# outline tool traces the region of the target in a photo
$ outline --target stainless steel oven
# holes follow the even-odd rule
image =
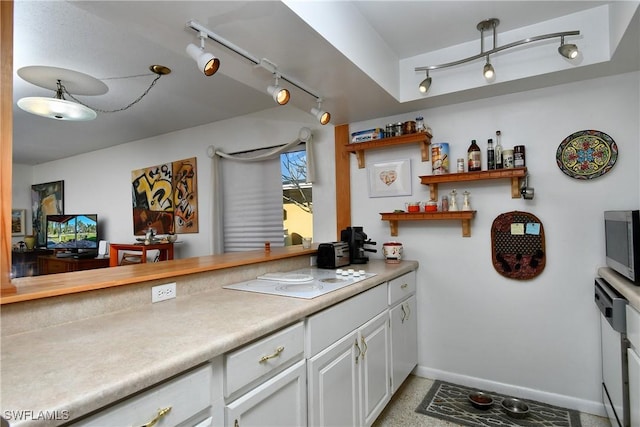
[[[602,278],[596,277],[595,282],[595,302],[600,311],[600,324],[602,363],[602,388],[603,400],[608,416],[613,427],[630,427],[630,421],[628,367],[627,350],[629,343],[626,336],[626,310],[627,300],[621,295]]]

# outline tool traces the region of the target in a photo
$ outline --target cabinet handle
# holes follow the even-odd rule
[[[365,355],[366,352],[368,347],[367,345],[364,337],[361,337],[361,341],[363,346],[362,358],[364,359]]]
[[[402,305],[406,307],[406,319],[408,320],[411,313],[411,312],[410,308],[409,303],[406,303]]]
[[[404,323],[405,319],[406,319],[407,315],[404,304],[401,304],[401,312],[402,314],[401,319],[401,323]]]
[[[264,356],[263,356],[259,359],[259,363],[262,363],[268,360],[279,356],[284,350],[284,346],[280,346],[276,348],[274,353],[270,355]]]
[[[358,364],[358,360],[360,356],[361,354],[362,356],[362,352],[358,344],[357,338],[356,337],[355,343],[355,347],[356,347],[358,351],[358,355],[356,355],[356,359],[355,360],[356,364]]]
[[[152,427],[162,418],[171,411],[172,407],[167,407],[160,409],[155,417],[150,421],[142,426],[140,427]]]
[[[405,283],[400,286],[402,290],[403,289],[405,289],[409,286],[407,285],[409,284]]]
[[[235,419],[234,422],[234,427],[239,427],[239,423],[237,419]]]

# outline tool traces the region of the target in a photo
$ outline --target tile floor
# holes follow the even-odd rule
[[[374,423],[372,427],[422,427],[426,426],[431,427],[458,427],[458,424],[426,416],[422,414],[415,412],[415,408],[419,405],[433,383],[432,380],[411,375],[409,377],[396,393],[390,402],[382,413]],[[581,422],[583,427],[611,427],[608,419],[592,415],[581,413]]]

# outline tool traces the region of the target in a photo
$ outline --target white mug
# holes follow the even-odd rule
[[[385,258],[385,262],[390,263],[399,263],[402,257],[403,247],[400,242],[388,242],[383,244],[383,254]]]

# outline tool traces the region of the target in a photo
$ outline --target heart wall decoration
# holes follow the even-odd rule
[[[367,166],[368,172],[369,197],[383,197],[406,196],[412,194],[411,183],[411,159],[398,160],[371,164]]]

